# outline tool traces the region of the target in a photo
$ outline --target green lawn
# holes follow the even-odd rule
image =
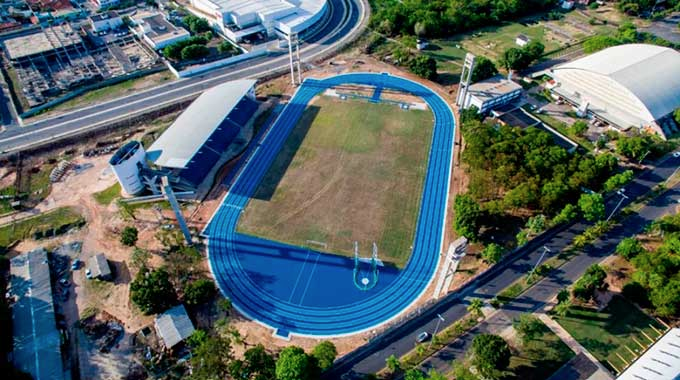
[[[570,359],[575,356],[574,352],[551,331],[548,327],[541,323],[542,329],[542,335],[530,341],[523,345],[516,347],[510,362],[508,370],[513,373],[503,378],[505,380],[515,379],[522,380],[543,380],[549,377]]]
[[[663,326],[620,296],[615,296],[606,308],[599,312],[594,309],[577,307],[573,307],[566,317],[553,316],[553,318],[598,359],[607,366],[613,365],[620,369],[625,366],[619,355],[627,361],[631,361],[643,351],[634,339],[643,344],[651,343],[641,332],[655,339],[658,335],[651,326],[663,331]],[[629,349],[637,354],[632,354]]]
[[[115,198],[119,197],[121,193],[121,189],[120,185],[117,181],[115,184],[106,189],[99,192],[93,194],[94,199],[101,205],[105,206],[110,204]]]
[[[6,225],[0,227],[0,252],[4,252],[6,248],[15,242],[23,239],[32,238],[34,233],[41,231],[50,231],[77,225],[84,223],[83,217],[73,209],[69,207],[62,207],[36,216],[25,219]]]
[[[262,181],[245,210],[238,226],[240,232],[298,245],[310,245],[314,241],[326,244],[326,251],[349,256],[353,255],[353,242],[358,241],[362,256],[370,256],[372,241],[377,243],[381,260],[403,267],[409,257],[418,214],[432,130],[433,120],[431,111],[403,110],[394,105],[370,103],[362,100],[341,100],[325,96],[316,99],[307,109]]]

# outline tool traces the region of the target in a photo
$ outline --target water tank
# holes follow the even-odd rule
[[[146,166],[146,153],[141,143],[137,141],[130,141],[120,148],[113,156],[109,162],[111,168],[122,188],[125,193],[129,195],[140,195],[144,190],[144,186],[141,179],[140,172],[140,168]]]

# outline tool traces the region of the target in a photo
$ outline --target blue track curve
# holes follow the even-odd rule
[[[387,74],[351,73],[320,80],[306,79],[269,131],[244,162],[242,169],[203,233],[208,239],[209,260],[212,272],[221,290],[238,310],[250,318],[275,329],[279,335],[334,336],[352,334],[373,328],[396,316],[419,297],[432,279],[441,251],[450,178],[455,122],[451,109],[441,97],[421,84]],[[353,260],[236,233],[237,222],[244,208],[310,101],[326,89],[347,84],[367,85],[407,92],[419,96],[428,104],[434,115],[434,127],[413,250],[409,261],[402,271],[381,267],[379,284],[369,291],[361,292],[354,287],[352,278]]]

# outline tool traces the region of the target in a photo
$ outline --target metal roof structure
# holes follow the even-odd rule
[[[622,380],[680,380],[680,328],[674,328],[670,330],[621,374],[617,379]]]
[[[608,48],[585,57],[559,66],[551,70],[553,77],[560,85],[553,90],[569,99],[590,103],[592,111],[596,113],[600,112],[610,120],[623,127],[647,125],[667,115],[680,107],[680,52],[664,47],[645,44],[628,44]]]
[[[90,258],[88,267],[91,271],[94,278],[98,278],[105,279],[109,278],[112,274],[109,264],[106,258],[103,254],[96,254]]]
[[[13,361],[15,366],[21,370],[30,374],[36,380],[64,379],[60,347],[61,341],[56,324],[49,266],[46,249],[40,248],[10,259],[10,291],[16,302],[12,306],[13,330]]]
[[[157,333],[163,342],[163,343],[168,350],[173,347],[194,333],[194,327],[189,317],[183,304],[180,304],[157,316],[154,322]]]
[[[468,93],[470,96],[474,96],[482,101],[485,101],[499,97],[522,89],[522,86],[502,76],[498,75],[482,81],[477,82],[469,86]]]
[[[224,83],[209,89],[200,95],[150,147],[147,151],[147,158],[157,166],[169,168],[184,168],[240,101],[255,86],[256,80],[239,80]]]

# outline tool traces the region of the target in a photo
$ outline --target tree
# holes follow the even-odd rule
[[[474,82],[478,82],[489,78],[494,76],[494,75],[498,74],[498,70],[493,62],[489,59],[483,56],[478,56],[476,58],[471,80]]]
[[[513,320],[513,327],[517,333],[521,340],[523,344],[525,344],[532,340],[533,340],[542,335],[544,327],[540,320],[534,316],[529,313],[521,313],[517,319]]]
[[[243,360],[233,360],[229,366],[229,371],[232,378],[236,379],[259,380],[268,380],[275,379],[276,373],[276,362],[272,355],[268,353],[262,344],[257,345],[245,351]]]
[[[337,355],[337,350],[335,346],[332,342],[328,341],[323,341],[316,346],[313,350],[312,355],[316,360],[318,365],[321,370],[325,370],[331,367]]]
[[[405,374],[404,375],[404,380],[425,380],[425,376],[420,370],[413,368],[408,370],[407,370]]]
[[[555,217],[552,222],[555,224],[567,223],[573,220],[578,216],[578,212],[575,206],[571,204],[567,204]]]
[[[193,60],[205,57],[209,54],[209,50],[206,46],[202,45],[195,44],[184,47],[181,51],[181,60]]]
[[[510,349],[506,341],[499,336],[490,334],[479,334],[473,339],[472,346],[472,357],[471,362],[475,367],[480,375],[485,378],[497,379],[508,366],[510,361],[511,353]]]
[[[588,125],[585,121],[579,120],[575,122],[574,123],[571,128],[577,136],[583,136],[583,135],[588,129]]]
[[[190,377],[193,380],[202,380],[225,379],[229,376],[229,368],[230,364],[233,359],[233,355],[230,340],[219,337],[208,337],[204,342],[192,350],[191,365],[192,363],[192,373]]]
[[[627,170],[623,172],[612,176],[604,183],[603,187],[605,191],[613,191],[617,189],[622,187],[632,180],[634,176],[633,170]]]
[[[537,40],[533,40],[523,47],[523,51],[528,58],[527,59],[531,62],[539,59],[543,54],[545,50],[545,46],[541,42]]]
[[[563,317],[567,316],[572,305],[571,299],[570,301],[569,299],[565,301],[557,304],[554,309],[556,315]]]
[[[603,218],[605,214],[605,207],[603,198],[601,194],[597,193],[591,194],[582,194],[578,201],[578,205],[586,220],[591,221],[598,220]]]
[[[475,240],[479,227],[479,219],[481,216],[481,210],[479,204],[467,194],[460,194],[455,197],[454,208],[455,217],[454,222],[454,228],[458,234],[467,237],[468,239]]]
[[[680,312],[680,278],[673,278],[662,286],[651,288],[650,300],[655,309],[657,315],[667,318],[679,316]]]
[[[474,316],[478,318],[483,316],[483,312],[482,311],[484,304],[483,300],[479,298],[475,298],[471,299],[470,303],[467,307],[467,311],[474,315]]]
[[[135,227],[131,226],[126,226],[123,230],[121,234],[121,238],[120,239],[121,243],[127,246],[134,246],[136,243],[138,239],[138,231]]]
[[[209,22],[205,19],[194,15],[188,15],[183,18],[183,22],[188,28],[192,34],[198,34],[211,30]]]
[[[527,67],[529,63],[526,55],[522,49],[514,47],[511,47],[503,52],[502,56],[500,60],[501,65],[508,71],[513,70],[521,70]]]
[[[395,373],[399,371],[401,368],[401,363],[399,359],[393,354],[386,359],[386,366],[391,373]]]
[[[226,53],[235,52],[238,50],[232,44],[227,41],[222,41],[217,47],[219,53]]]
[[[430,80],[435,80],[437,77],[437,67],[436,60],[430,56],[424,55],[420,55],[413,59],[409,63],[409,69],[415,74],[423,78]]]
[[[139,269],[146,267],[151,256],[151,254],[146,250],[136,247],[135,247],[131,255],[131,264],[134,268]]]
[[[628,260],[632,259],[643,251],[644,249],[641,244],[636,238],[632,237],[627,237],[620,241],[615,250],[617,254]]]
[[[200,329],[196,329],[186,340],[187,345],[192,348],[196,348],[207,341],[209,337],[205,330]]]
[[[501,246],[495,243],[490,243],[482,250],[481,255],[482,259],[486,262],[491,264],[495,264],[500,260],[503,255],[504,250]]]
[[[169,279],[169,275],[165,270],[161,269],[150,271],[143,267],[137,274],[134,281],[130,285],[131,299],[140,309],[145,314],[150,314],[159,313],[164,311],[176,304],[177,298],[175,291]]]
[[[546,226],[546,219],[544,215],[540,214],[533,217],[529,218],[525,226],[527,227],[532,234],[538,234],[544,230]]]
[[[605,284],[606,274],[605,270],[599,264],[594,264],[589,267],[584,274],[574,285],[572,293],[575,297],[585,301],[587,301],[593,298],[596,290],[603,288]]]
[[[527,231],[523,229],[518,232],[515,238],[516,238],[516,243],[518,247],[519,247],[523,246],[527,244],[529,240]]]
[[[465,124],[465,123],[476,120],[477,121],[482,121],[484,117],[483,115],[479,113],[479,109],[475,106],[473,105],[469,107],[461,110],[460,111],[460,119],[461,123]]]
[[[199,279],[195,281],[187,283],[184,288],[184,300],[187,305],[194,306],[208,302],[216,295],[216,289],[214,283],[208,279]]]
[[[311,380],[310,362],[309,358],[302,348],[295,346],[290,346],[285,348],[280,352],[279,357],[276,363],[276,369],[275,371],[277,380]]]
[[[414,32],[416,36],[421,37],[421,38],[426,36],[427,34],[427,29],[426,24],[425,24],[421,22],[416,22],[414,26]]]
[[[630,159],[639,160],[650,151],[653,144],[650,136],[645,136],[642,135],[638,136],[622,136],[617,140],[616,145],[617,151],[621,154]]]
[[[583,48],[585,53],[590,54],[604,49],[609,47],[616,46],[622,43],[614,37],[606,36],[595,36],[590,38],[583,43]]]
[[[569,289],[562,289],[558,292],[557,297],[558,304],[569,300],[570,298],[570,294],[568,290]]]

